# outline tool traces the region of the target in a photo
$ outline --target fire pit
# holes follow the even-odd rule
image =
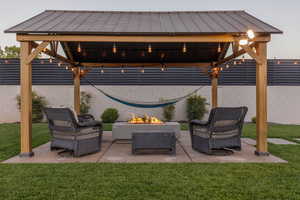
[[[157,118],[152,116],[148,116],[146,115],[142,117],[139,117],[135,115],[133,115],[131,119],[127,122],[118,122],[113,124],[112,133],[113,140],[131,140],[132,138],[132,133],[138,131],[171,131],[175,132],[176,137],[180,137],[180,124],[176,122],[163,122]]]

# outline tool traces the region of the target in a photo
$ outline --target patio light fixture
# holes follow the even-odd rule
[[[255,34],[253,30],[249,29],[247,32],[247,34],[248,38],[252,40],[253,39],[255,38]]]
[[[112,50],[115,55],[117,52],[116,42],[115,44],[114,42]]]
[[[218,53],[221,53],[222,49],[221,48],[220,42],[218,45],[218,51],[217,49]]]
[[[187,51],[186,43],[184,43],[182,48],[182,52],[184,53],[188,52]]]
[[[148,46],[148,53],[152,53],[152,47],[150,43]]]
[[[78,43],[77,52],[80,53],[81,53],[82,49],[81,50],[81,45],[82,44]]]

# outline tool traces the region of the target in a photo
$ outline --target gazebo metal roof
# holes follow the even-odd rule
[[[245,33],[248,29],[252,29],[255,33],[283,33],[278,29],[263,22],[244,11],[187,11],[165,12],[146,12],[112,11],[76,11],[54,10],[47,10],[5,31],[7,33],[34,33],[79,34],[128,35],[132,34],[145,35],[182,35],[228,33],[233,34]]]

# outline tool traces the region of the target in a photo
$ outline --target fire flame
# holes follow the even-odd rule
[[[128,121],[128,123],[135,124],[163,124],[163,122],[157,118],[153,116],[150,116],[146,115],[143,117],[138,117],[134,114],[132,114],[132,118]]]

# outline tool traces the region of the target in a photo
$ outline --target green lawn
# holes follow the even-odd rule
[[[0,164],[0,199],[68,199],[173,199],[215,199],[219,200],[236,199],[246,200],[251,199],[277,200],[282,199],[287,200],[300,199],[300,145],[270,145],[270,152],[290,162],[286,164],[205,164],[103,164],[99,163],[95,164]],[[0,129],[0,161],[19,153],[18,124],[1,124]],[[300,138],[300,126],[272,125],[269,129],[269,136],[285,138],[291,140],[296,137]],[[47,124],[34,124],[33,129],[33,145],[36,146],[49,141]],[[254,137],[255,125],[247,124],[244,129],[244,136]],[[111,125],[107,124],[104,129],[111,130]],[[186,130],[186,124],[181,127]]]

